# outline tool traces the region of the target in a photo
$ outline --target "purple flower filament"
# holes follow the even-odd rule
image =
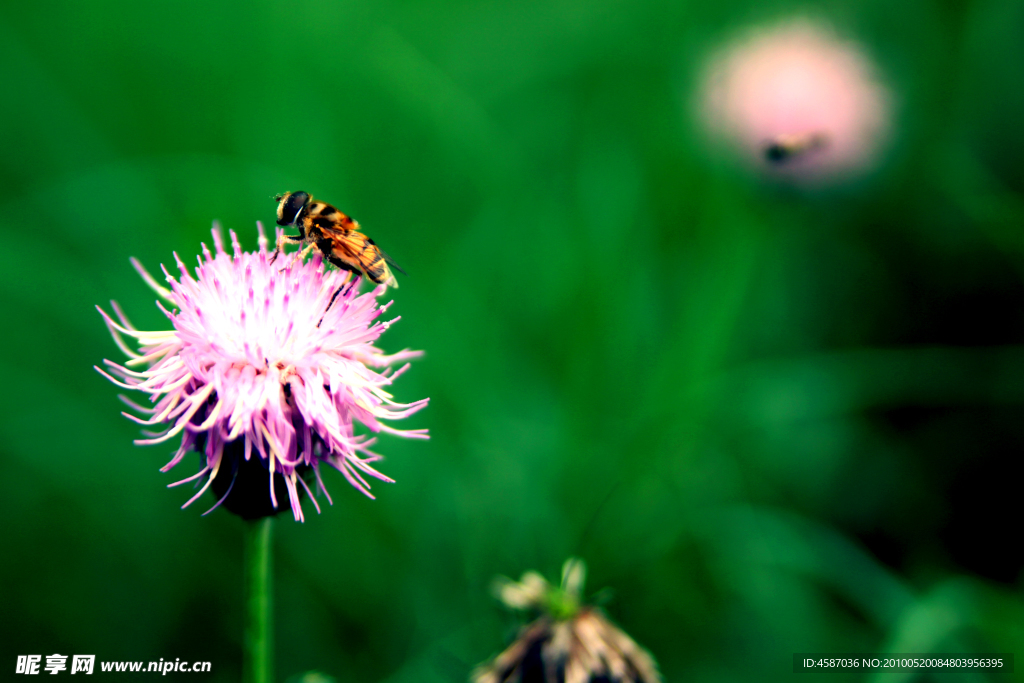
[[[328,497],[320,472],[321,462],[337,468],[353,486],[372,498],[367,477],[393,482],[371,466],[382,457],[370,450],[377,438],[354,433],[356,421],[372,433],[386,432],[410,438],[427,438],[427,430],[397,430],[383,423],[412,415],[427,405],[428,398],[406,404],[395,402],[387,389],[410,365],[398,363],[422,355],[417,350],[385,355],[373,345],[392,322],[379,319],[391,304],[377,305],[385,286],[360,295],[350,272],[325,269],[318,253],[306,263],[293,257],[271,264],[261,224],[258,252],[243,253],[234,232],[230,232],[233,256],[226,253],[218,227],[213,230],[214,255],[205,246],[193,276],[175,254],[180,278],[164,273],[170,289],[160,285],[134,258],[132,262],[143,278],[173,310],[157,302],[174,329],[154,332],[137,330],[113,301],[115,319],[99,309],[119,348],[131,358],[123,365],[104,360],[109,372],[96,369],[118,386],[150,394],[151,408],[121,398],[144,418],[125,412],[124,416],[147,427],[169,425],[160,433],[143,432],[148,438],[136,440],[137,445],[159,444],[181,435],[180,447],[162,471],[175,467],[193,449],[205,455],[205,464],[197,473],[170,486],[199,480],[204,486],[183,507],[200,497],[218,476],[235,475],[240,465],[225,454],[240,452],[245,461],[258,457],[268,472],[270,505],[276,510],[275,473],[283,477],[295,520],[303,520],[298,486],[305,488],[319,513],[319,506],[301,475],[307,468],[314,473],[317,487]],[[139,351],[130,348],[125,338],[135,339]],[[234,480],[214,508],[230,494]]]

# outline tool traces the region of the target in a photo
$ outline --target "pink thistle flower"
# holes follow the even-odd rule
[[[98,371],[119,386],[149,394],[152,407],[139,406],[122,396],[122,400],[145,417],[122,413],[142,426],[168,425],[163,431],[135,441],[137,445],[159,444],[181,435],[180,447],[161,472],[177,466],[191,449],[206,457],[200,472],[169,486],[204,480],[202,487],[182,508],[197,500],[212,483],[220,498],[210,512],[237,490],[255,471],[265,474],[269,495],[261,497],[263,512],[244,512],[225,505],[247,518],[277,513],[279,497],[286,492],[296,521],[304,520],[298,487],[305,489],[319,513],[319,507],[302,475],[310,472],[330,502],[319,467],[323,462],[340,471],[352,485],[372,499],[366,477],[393,482],[370,465],[382,457],[369,449],[377,439],[355,434],[354,423],[359,422],[372,433],[386,432],[412,438],[427,438],[426,430],[397,431],[382,422],[407,417],[426,406],[428,398],[408,404],[395,403],[387,389],[410,365],[393,366],[422,353],[408,350],[386,356],[373,344],[394,321],[378,320],[391,303],[379,306],[376,298],[386,290],[384,286],[360,295],[350,272],[323,269],[319,253],[306,263],[294,258],[271,262],[261,224],[258,251],[244,254],[232,230],[233,256],[226,254],[218,226],[212,231],[215,255],[204,246],[194,278],[175,253],[180,279],[175,279],[163,269],[170,290],[162,286],[133,258],[132,263],[149,286],[173,309],[156,304],[172,323],[171,331],[140,331],[131,324],[115,302],[111,302],[117,321],[97,306],[117,344],[131,359],[123,365],[104,360],[110,372]],[[137,353],[125,341],[125,337],[136,340]]]
[[[825,26],[803,18],[756,30],[733,42],[711,60],[705,72],[700,104],[706,127],[715,135],[735,143],[748,160],[777,175],[804,182],[828,180],[867,169],[874,162],[890,123],[890,93],[875,79],[872,62],[856,44],[840,40]]]

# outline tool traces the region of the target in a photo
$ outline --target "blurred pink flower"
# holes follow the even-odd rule
[[[205,455],[201,471],[173,485],[206,479],[202,489],[184,505],[194,502],[219,476],[227,479],[214,489],[226,490],[216,505],[227,499],[243,471],[251,471],[255,459],[268,483],[258,485],[266,511],[241,516],[263,516],[277,511],[277,490],[286,490],[295,519],[303,520],[298,486],[310,491],[301,474],[311,471],[324,494],[319,465],[324,462],[340,471],[353,486],[372,498],[364,474],[387,482],[393,481],[370,466],[381,457],[368,449],[376,439],[354,434],[353,422],[359,422],[372,432],[388,432],[414,438],[426,438],[426,430],[397,431],[381,422],[403,418],[425,407],[427,398],[410,404],[395,403],[386,389],[409,365],[393,370],[393,365],[421,354],[410,350],[386,356],[372,344],[393,321],[378,321],[390,304],[378,306],[376,299],[384,290],[383,286],[360,296],[350,273],[323,269],[319,254],[309,261],[270,262],[261,225],[258,252],[243,253],[232,231],[233,257],[225,253],[219,229],[213,229],[214,255],[204,246],[194,278],[175,254],[180,280],[164,272],[170,289],[161,286],[132,258],[132,262],[146,281],[175,311],[156,303],[174,327],[166,331],[138,331],[112,301],[118,322],[99,309],[118,345],[131,359],[124,366],[104,360],[111,373],[96,369],[118,386],[147,393],[154,406],[148,409],[121,398],[146,418],[123,414],[144,426],[170,424],[163,432],[135,442],[139,445],[159,444],[181,434],[180,447],[162,471],[173,468],[193,449]],[[124,337],[136,339],[138,353],[125,344]],[[284,488],[275,485],[275,476],[283,478]]]
[[[804,182],[822,181],[864,170],[875,160],[890,124],[890,99],[887,91],[874,77],[872,63],[856,44],[839,39],[828,27],[805,18],[753,31],[733,42],[711,60],[705,73],[700,103],[705,124],[714,134],[736,143],[749,161],[776,174]]]

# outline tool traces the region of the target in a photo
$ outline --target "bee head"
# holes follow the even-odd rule
[[[299,213],[310,199],[310,195],[302,191],[289,192],[274,198],[279,202],[277,213],[277,224],[285,226],[294,224]]]
[[[785,161],[794,154],[789,147],[778,142],[771,142],[764,147],[764,154],[767,161],[774,163],[780,163]]]

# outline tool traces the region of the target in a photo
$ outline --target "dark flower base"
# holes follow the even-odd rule
[[[246,520],[253,520],[275,515],[282,511],[291,509],[287,486],[284,477],[278,473],[274,473],[274,490],[278,506],[274,507],[270,496],[269,473],[265,463],[254,449],[247,461],[244,457],[244,441],[240,439],[225,445],[222,468],[211,484],[211,488],[217,500],[221,499],[230,488],[230,493],[221,504],[222,507]],[[308,466],[300,466],[295,469],[303,479],[313,470]],[[300,497],[304,495],[300,486]]]
[[[471,683],[565,683],[567,671],[571,671],[572,679],[589,683],[662,683],[655,661],[627,635],[611,623],[598,608],[585,606],[570,620],[557,621],[548,616],[542,616],[523,628],[513,643],[492,661],[477,668],[471,675]]]

